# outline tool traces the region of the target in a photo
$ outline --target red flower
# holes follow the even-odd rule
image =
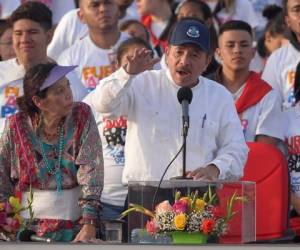
[[[204,219],[202,223],[201,230],[202,228],[203,233],[208,234],[211,232],[214,227],[215,223],[215,221],[211,219]]]

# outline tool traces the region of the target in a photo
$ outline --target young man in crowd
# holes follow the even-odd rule
[[[243,169],[247,156],[247,148],[231,95],[221,85],[200,76],[210,62],[209,51],[209,31],[206,26],[197,20],[191,19],[184,19],[177,23],[169,40],[169,44],[166,48],[166,61],[169,68],[165,70],[145,71],[156,62],[147,56],[149,51],[143,50],[136,51],[134,55],[128,59],[128,63],[110,76],[104,79],[96,90],[94,105],[97,110],[107,117],[117,117],[121,115],[127,118],[127,131],[125,149],[125,166],[123,172],[123,182],[134,181],[159,181],[166,167],[182,145],[181,131],[182,125],[181,106],[176,97],[178,90],[182,87],[190,87],[194,97],[189,107],[190,126],[187,138],[187,168],[189,177],[207,180],[240,178],[243,174]],[[165,179],[182,175],[182,160],[179,156],[167,172]]]
[[[6,117],[17,112],[16,98],[22,95],[23,91],[23,79],[26,70],[37,64],[45,62],[48,60],[46,50],[48,44],[51,38],[52,14],[49,8],[44,4],[37,2],[28,2],[21,5],[12,13],[10,20],[13,31],[12,38],[13,36],[13,46],[17,57],[15,58],[0,62],[0,102],[1,108],[0,131],[2,133],[4,126]]]
[[[289,39],[289,43],[285,46],[275,51],[271,55],[268,59],[264,70],[262,75],[262,79],[269,83],[275,90],[279,91],[280,95],[280,102],[282,105],[283,109],[287,108],[293,105],[295,101],[293,90],[294,79],[296,66],[300,59],[300,0],[283,0],[283,7],[285,18],[286,23],[290,30]]]
[[[209,78],[218,82],[228,89],[234,99],[236,108],[240,119],[246,141],[256,141],[270,144],[277,145],[279,139],[282,139],[282,126],[281,121],[276,121],[276,116],[281,112],[281,108],[277,93],[272,87],[262,80],[258,74],[249,70],[250,63],[254,56],[255,50],[252,46],[253,42],[252,30],[250,25],[243,21],[228,21],[220,27],[218,42],[219,46],[216,51],[222,65],[216,72],[209,76]]]
[[[58,63],[65,66],[74,65],[79,65],[75,70],[77,81],[82,83],[88,92],[93,90],[101,79],[111,74],[114,70],[115,56],[115,51],[121,42],[127,39],[127,35],[120,32],[118,26],[119,9],[115,0],[101,0],[97,1],[89,0],[80,0],[79,3],[80,10],[79,11],[79,16],[82,22],[88,25],[89,35],[85,37],[63,52],[58,59]]]

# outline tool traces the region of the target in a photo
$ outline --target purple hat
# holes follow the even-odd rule
[[[51,86],[61,79],[75,68],[78,66],[63,66],[57,65],[53,67],[48,76],[42,85],[39,90],[41,91]]]
[[[206,52],[209,52],[210,48],[210,32],[206,25],[204,24],[200,21],[193,19],[186,18],[176,23],[173,31],[171,35],[169,43],[172,45],[178,46],[186,44],[194,44],[200,48],[202,50]]]

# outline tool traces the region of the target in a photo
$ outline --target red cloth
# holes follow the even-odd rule
[[[238,114],[242,113],[243,112],[252,106],[256,105],[268,92],[272,90],[272,87],[266,82],[260,78],[259,74],[255,73],[256,72],[251,72],[249,77],[246,83],[246,85],[242,94],[235,103]]]
[[[163,51],[164,51],[167,45],[167,40],[162,40],[156,37],[154,33],[153,33],[151,28],[152,24],[152,19],[150,15],[144,15],[146,16],[142,16],[141,19],[142,24],[145,26],[148,31],[150,35],[151,43],[152,43],[154,47],[160,46],[162,50]]]

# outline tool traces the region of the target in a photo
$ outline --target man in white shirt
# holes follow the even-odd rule
[[[94,107],[106,117],[117,117],[123,114],[127,119],[127,131],[125,149],[125,166],[123,172],[123,183],[130,181],[156,181],[160,179],[166,167],[181,147],[182,143],[181,132],[181,107],[176,96],[179,89],[184,86],[191,88],[194,97],[190,105],[190,126],[187,138],[187,164],[188,176],[197,179],[213,180],[218,179],[231,179],[240,178],[243,174],[243,169],[247,156],[248,151],[232,98],[225,88],[215,82],[200,76],[209,63],[209,30],[198,20],[186,19],[177,23],[171,36],[166,51],[167,70],[145,71],[153,62],[147,55],[147,51],[143,50],[137,51],[132,58],[128,58],[128,64],[103,80],[97,91],[97,103]],[[182,160],[179,156],[174,162],[166,174],[166,178],[182,175]]]
[[[278,94],[272,87],[262,80],[258,74],[249,70],[250,63],[254,56],[255,50],[252,46],[253,42],[253,38],[251,26],[247,23],[243,21],[228,21],[220,27],[219,38],[219,46],[216,52],[222,63],[222,65],[215,73],[207,77],[218,82],[228,89],[234,99],[237,111],[239,115],[243,129],[246,141],[257,141],[277,146],[279,139],[283,139],[282,122],[276,119],[281,111],[281,106],[278,98]]]
[[[119,10],[115,0],[101,0],[97,1],[89,0],[80,0],[79,4],[80,9],[78,14],[82,22],[88,26],[89,34],[81,40],[77,42],[61,54],[57,61],[61,65],[67,66],[72,65],[78,65],[73,74],[79,84],[81,83],[86,89],[87,93],[93,90],[101,79],[109,75],[113,72],[113,66],[115,62],[115,51],[121,42],[129,37],[125,34],[120,32],[118,28],[118,22]]]
[[[271,54],[271,55],[268,59],[262,75],[262,79],[269,83],[272,87],[280,93],[280,103],[282,104],[283,110],[293,105],[295,100],[293,92],[294,79],[296,66],[300,60],[300,0],[284,0],[283,3],[283,8],[284,10],[286,23],[290,30],[290,41],[287,45],[282,47]]]

